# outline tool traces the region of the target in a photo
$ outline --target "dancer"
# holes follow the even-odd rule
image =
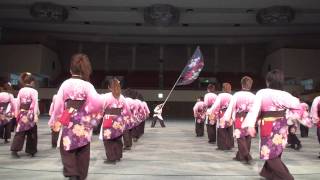
[[[131,115],[130,119],[128,121],[125,126],[126,126],[123,135],[124,150],[131,150],[132,144],[132,130],[135,126],[137,121],[134,115],[135,113],[135,102],[132,98],[128,97],[126,97],[126,102],[129,108]]]
[[[57,146],[58,139],[60,130],[61,128],[61,124],[59,120],[56,120],[52,127],[51,128],[51,140],[52,148],[56,148]],[[54,95],[52,99],[52,102],[50,106],[49,112],[49,116],[51,116],[53,112],[54,108],[55,101],[56,95]]]
[[[205,107],[207,110],[205,120],[206,127],[207,129],[208,143],[213,144],[217,143],[216,142],[216,117],[211,115],[210,111],[209,113],[209,108],[211,108],[215,101],[217,97],[217,95],[213,92],[215,91],[215,87],[213,84],[209,84],[207,88],[207,92],[204,97],[204,105],[207,107]]]
[[[266,161],[259,175],[269,179],[281,179],[290,180],[294,179],[285,165],[281,160],[281,156],[287,141],[287,134],[288,126],[287,128],[286,110],[294,112],[289,114],[297,114],[300,118],[297,120],[306,125],[311,126],[311,122],[309,118],[305,117],[308,113],[303,113],[303,108],[300,104],[299,99],[296,98],[289,93],[282,90],[283,88],[284,78],[283,73],[279,70],[273,70],[268,73],[266,77],[266,83],[268,88],[259,90],[256,94],[253,106],[246,117],[242,125],[243,128],[248,127],[248,131],[251,136],[254,137],[256,132],[255,129],[256,120],[261,117],[260,130],[260,158]]]
[[[151,128],[154,128],[156,124],[157,121],[159,121],[161,125],[162,128],[165,128],[166,127],[164,123],[164,121],[162,115],[162,110],[163,104],[161,104],[163,103],[159,104],[155,107],[153,116],[153,120],[151,124]]]
[[[0,138],[4,139],[4,143],[9,143],[9,139],[11,138],[11,127],[12,123],[11,121],[14,116],[15,112],[15,103],[13,95],[8,90],[5,85],[3,88],[1,86],[0,93]]]
[[[26,136],[27,138],[26,143],[26,147],[25,152],[31,155],[33,158],[37,151],[37,125],[39,112],[38,103],[38,93],[34,86],[35,80],[32,74],[28,72],[25,72],[20,75],[20,82],[23,88],[20,89],[17,97],[16,104],[16,119],[17,123],[16,132],[11,146],[12,156],[14,158],[19,158],[18,152],[22,150],[24,143]]]
[[[123,95],[121,95],[121,88],[119,80],[115,78],[109,80],[108,88],[112,91],[103,95],[102,94],[104,112],[103,123],[101,128],[100,137],[103,141],[107,158],[104,163],[111,164],[116,164],[116,161],[120,161],[122,157],[123,148],[122,139],[123,131],[124,133],[126,123],[129,123],[131,118],[131,113],[129,108]]]
[[[320,143],[320,119],[319,121],[320,117],[320,96],[317,96],[313,101],[310,112],[311,117],[313,121],[317,126],[317,134],[319,145]],[[318,158],[320,159],[320,151],[319,154]]]
[[[244,76],[241,80],[241,82],[242,90],[237,92],[233,95],[227,110],[226,111],[222,119],[226,122],[232,124],[233,122],[234,126],[234,136],[237,140],[238,148],[236,155],[237,156],[232,159],[239,161],[243,161],[249,165],[252,158],[250,154],[251,142],[251,137],[248,133],[247,128],[242,128],[241,126],[244,119],[251,108],[253,104],[255,95],[253,93],[249,92],[251,89],[253,81],[249,76]]]
[[[60,87],[56,96],[53,109],[49,123],[50,127],[53,128],[57,120],[61,121],[62,126],[59,139],[58,146],[60,146],[60,151],[63,167],[63,175],[71,180],[83,180],[87,178],[90,158],[90,145],[93,127],[97,125],[96,121],[100,118],[99,113],[102,107],[101,103],[100,96],[96,91],[92,84],[88,82],[91,72],[91,65],[88,56],[79,52],[78,54],[72,55],[70,67],[71,78],[64,81]]]
[[[232,97],[231,92],[231,87],[230,83],[223,83],[223,93],[221,93],[217,96],[216,100],[212,106],[208,111],[209,111],[210,115],[217,119],[217,146],[218,146],[217,150],[229,150],[234,146],[233,131],[232,127],[233,126],[228,123],[230,121],[224,121],[222,118],[229,105],[230,101]]]
[[[143,109],[142,101],[139,99],[134,99],[135,103],[134,102],[135,108],[134,115],[136,118],[136,123],[133,129],[132,130],[132,137],[134,142],[137,142],[142,135],[143,127],[144,118],[143,113],[144,110]]]
[[[204,124],[206,113],[206,107],[203,101],[203,97],[199,97],[197,101],[193,108],[193,110],[195,121],[195,132],[197,137],[202,137],[204,134]]]

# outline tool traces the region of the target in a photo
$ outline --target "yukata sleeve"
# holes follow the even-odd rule
[[[227,109],[222,118],[225,121],[233,121],[231,120],[235,117],[233,117],[233,113],[234,113],[236,109],[237,95],[235,94],[231,99]]]
[[[310,116],[312,119],[313,123],[318,123],[319,121],[318,111],[318,107],[320,100],[320,96],[319,96],[317,97],[316,97],[313,101],[310,112]]]
[[[209,115],[212,116],[216,116],[218,113],[220,109],[221,97],[222,96],[218,96],[215,101],[211,108],[208,110]]]
[[[261,96],[260,96],[259,92],[258,92],[254,99],[253,105],[251,109],[248,113],[245,119],[242,124],[242,128],[251,127],[251,128],[255,127],[255,125],[261,110],[262,100]]]
[[[193,108],[193,113],[195,119],[197,117],[198,109],[198,103],[196,103]]]
[[[12,94],[10,94],[9,97],[9,103],[11,107],[10,112],[12,115],[15,114],[16,108],[15,100]]]
[[[52,114],[51,113],[50,119],[48,124],[50,125],[48,126],[52,126],[55,122],[56,121],[59,119],[62,114],[64,110],[64,84],[62,84],[57,93],[55,98],[55,102],[54,102]]]
[[[286,116],[288,120],[293,119],[297,120],[298,121],[302,124],[306,126],[311,127],[312,126],[311,119],[309,115],[308,108],[304,103],[300,103],[299,99],[295,97],[288,93],[286,93],[282,95],[281,98],[279,97],[277,98],[282,99],[281,100],[285,107],[287,107],[288,110],[287,111]]]

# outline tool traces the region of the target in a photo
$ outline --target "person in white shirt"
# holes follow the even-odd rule
[[[158,105],[157,105],[154,110],[153,119],[151,124],[151,128],[154,128],[156,124],[156,123],[158,119],[160,123],[162,128],[166,127],[165,126],[164,121],[162,115],[162,111],[163,105],[162,103]]]

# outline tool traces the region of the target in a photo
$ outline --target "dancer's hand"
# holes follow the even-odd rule
[[[256,131],[254,127],[249,127],[248,130],[248,132],[251,137],[255,137],[256,135]]]

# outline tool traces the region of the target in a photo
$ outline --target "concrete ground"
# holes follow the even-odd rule
[[[225,152],[216,150],[216,145],[207,144],[207,137],[195,138],[194,129],[194,125],[192,120],[179,120],[171,119],[166,122],[167,128],[160,128],[158,123],[157,128],[151,129],[149,120],[146,124],[146,129],[145,134],[133,147],[131,151],[125,152],[123,160],[115,165],[107,165],[103,163],[105,157],[103,143],[95,136],[91,146],[91,156],[88,180],[109,179],[115,180],[124,179],[137,179],[141,180],[148,179],[181,179],[185,180],[194,179],[199,179],[203,180],[210,179],[239,180],[260,179],[258,173],[264,163],[258,159],[258,143],[257,139],[253,139],[252,152],[254,159],[254,165],[246,165],[232,160],[235,154],[236,148],[231,151]],[[0,180],[22,180],[31,179],[48,180],[65,179],[62,175],[62,168],[59,151],[51,148],[50,139],[50,131],[47,125],[47,118],[42,118],[39,127],[38,151],[35,158],[31,158],[24,153],[21,153],[21,159],[12,159],[10,156],[10,145],[0,142]],[[317,141],[314,128],[312,128],[308,138],[301,138],[303,147],[299,152],[287,148],[283,156],[283,160],[296,179],[311,179],[318,180],[320,177],[320,161],[317,157],[320,150],[320,146]]]

